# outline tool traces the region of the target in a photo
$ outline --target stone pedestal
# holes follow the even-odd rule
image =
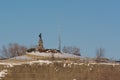
[[[42,50],[40,51],[44,50],[43,42],[42,38],[42,34],[40,32],[39,38],[39,42],[38,49],[39,51]]]

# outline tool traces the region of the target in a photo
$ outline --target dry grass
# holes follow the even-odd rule
[[[86,63],[82,65],[71,64],[69,63],[73,62],[71,63],[79,61],[77,60],[79,59],[74,59],[66,58],[68,59],[62,58],[64,59],[58,58],[54,58],[54,59],[50,57],[43,57],[32,55],[27,54],[27,56],[31,57],[32,58],[34,59],[32,60],[53,60],[53,63],[49,64],[49,65],[44,63],[43,65],[39,64],[40,63],[35,63],[31,65],[28,64],[16,65],[13,67],[8,68],[7,71],[8,69],[8,74],[3,78],[1,79],[4,80],[120,80],[120,65],[112,66],[114,65],[107,65],[91,64],[89,65]],[[0,62],[13,63],[27,62],[27,61],[29,62],[30,60],[24,60],[20,61],[22,60],[8,59],[10,60],[0,60]],[[6,68],[4,67],[6,66],[0,65],[0,66],[0,71]],[[56,62],[57,60],[63,62]]]
[[[5,80],[120,80],[120,66],[115,66],[115,67],[111,65],[112,66],[108,65],[89,65],[89,66],[85,64],[83,65],[77,65],[66,63],[67,66],[66,67],[62,66],[65,64],[63,63],[54,62],[53,64],[48,64],[50,65],[45,64],[41,65],[36,63],[37,64],[30,65],[26,64],[19,66],[16,65],[16,66],[9,69],[8,72],[8,76],[7,74],[5,78],[2,79]]]
[[[13,59],[9,59],[7,60],[0,60],[0,63],[16,63],[29,62],[34,60],[21,60]]]

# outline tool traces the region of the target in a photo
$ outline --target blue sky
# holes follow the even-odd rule
[[[88,56],[93,57],[95,56],[95,52],[97,48],[103,48],[105,49],[106,57],[117,59],[120,59],[120,36],[119,38],[120,30],[120,4],[119,6],[120,1],[118,0],[1,0],[0,3],[0,47],[7,44],[16,42],[20,44],[27,45],[25,46],[37,45],[38,41],[38,36],[42,31],[43,35],[44,43],[46,48],[58,48],[58,34],[61,34],[62,46],[76,46],[80,48],[83,56]]]

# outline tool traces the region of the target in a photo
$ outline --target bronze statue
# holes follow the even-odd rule
[[[40,33],[39,36],[40,40],[42,40],[42,33]]]

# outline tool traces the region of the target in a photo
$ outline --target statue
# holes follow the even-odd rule
[[[48,53],[60,53],[60,50],[54,49],[45,49],[43,43],[42,37],[42,33],[39,34],[39,38],[38,47],[36,48],[31,48],[26,51],[29,52],[34,52],[32,51],[36,52],[36,51]],[[52,57],[53,57],[53,56],[52,55]]]
[[[40,40],[42,40],[42,33],[40,33],[39,36]]]
[[[38,49],[40,50],[44,50],[42,37],[42,33],[40,33],[39,36],[40,40],[39,38],[39,44]]]

